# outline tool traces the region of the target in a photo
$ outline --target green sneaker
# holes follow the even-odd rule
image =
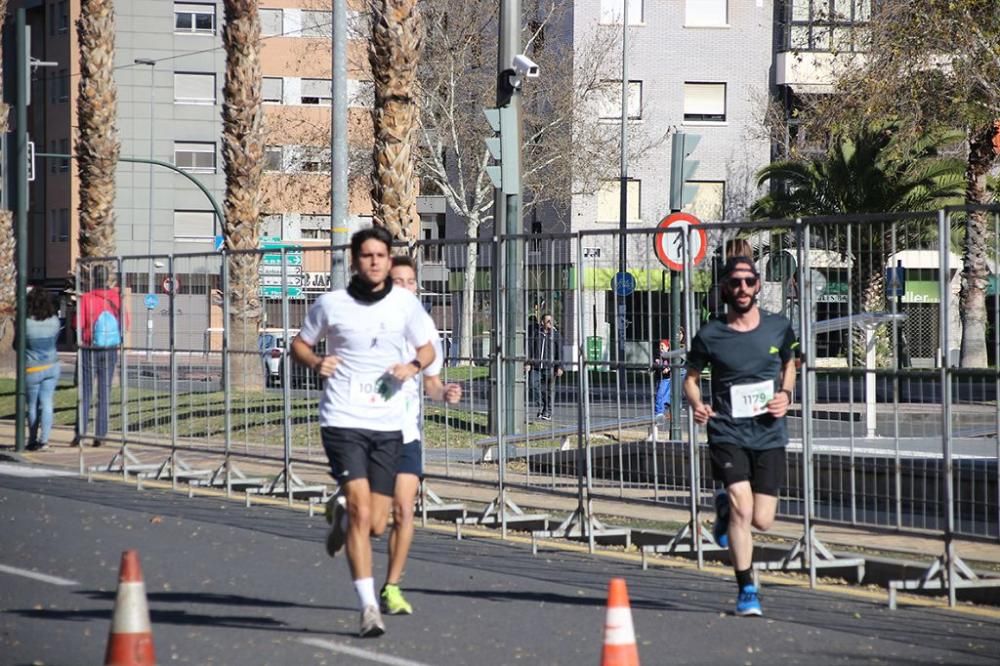
[[[412,614],[413,610],[411,605],[407,602],[403,595],[399,586],[394,584],[386,584],[382,589],[380,594],[382,611],[390,615]]]

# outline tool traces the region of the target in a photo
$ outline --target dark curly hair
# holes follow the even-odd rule
[[[26,297],[27,313],[30,318],[41,321],[56,315],[58,312],[58,307],[53,297],[44,289],[40,287],[34,287],[28,293]]]

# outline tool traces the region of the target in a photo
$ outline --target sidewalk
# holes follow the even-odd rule
[[[924,560],[942,555],[944,547],[942,539],[887,532],[873,532],[849,527],[823,525],[816,527],[817,537],[834,550],[863,550],[881,558]],[[76,471],[89,467],[108,464],[119,448],[112,441],[97,449],[88,445],[71,449],[72,430],[55,426],[50,439],[50,446],[42,452],[24,452],[21,456],[31,462]],[[595,498],[593,505],[594,514],[603,522],[615,525],[626,525],[631,522],[684,524],[690,518],[687,512],[679,509]],[[512,488],[509,495],[520,507],[549,512],[556,524],[576,509],[577,499]],[[450,501],[462,501],[478,506],[486,505],[496,498],[497,490],[492,487],[453,480],[432,479],[429,484],[439,496]],[[1000,570],[1000,544],[961,540],[956,540],[956,552],[967,561],[996,571]],[[234,459],[241,470],[249,475],[273,477],[280,469],[280,461],[271,462],[243,458],[234,453]],[[329,484],[330,478],[324,465],[299,465],[295,467],[296,474],[307,484]],[[802,535],[801,522],[778,521],[767,535],[793,541]],[[214,468],[220,464],[222,455],[188,452],[179,448],[186,462],[195,467]],[[129,450],[145,462],[160,462],[166,459],[169,449],[131,445]],[[13,454],[14,431],[12,422],[0,420],[0,453]],[[711,512],[703,517],[714,519]]]

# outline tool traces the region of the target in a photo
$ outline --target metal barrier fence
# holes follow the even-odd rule
[[[424,436],[427,477],[485,484],[498,490],[495,502],[465,523],[532,526],[537,534],[599,541],[626,538],[650,551],[703,553],[717,549],[700,516],[716,491],[707,462],[705,437],[679,406],[684,348],[704,320],[723,312],[714,279],[727,253],[751,253],[762,277],[761,307],[789,317],[805,351],[794,404],[788,417],[791,440],[779,516],[803,522],[803,537],[788,555],[760,567],[808,570],[812,582],[819,567],[863,566],[863,561],[837,559],[815,536],[817,523],[943,538],[943,554],[919,581],[895,581],[892,588],[944,587],[954,604],[956,588],[998,583],[976,577],[954,550],[955,537],[1000,542],[998,325],[997,262],[1000,233],[998,208],[959,209],[928,213],[702,225],[698,227],[512,236],[476,241],[426,241],[416,246],[422,300],[443,334],[446,379],[464,384],[460,405],[425,405]],[[130,257],[80,262],[77,293],[95,288],[95,267],[106,266],[128,314],[111,401],[111,432],[122,445],[109,469],[286,496],[326,498],[327,488],[302,482],[294,466],[324,464],[316,407],[322,382],[292,361],[287,349],[312,301],[329,288],[330,248],[275,242],[257,252]],[[963,287],[962,228],[983,240],[981,288],[986,317],[984,358],[977,368],[959,365],[963,320],[958,297]],[[691,519],[676,535],[607,527],[592,512],[592,500],[601,498],[687,509]],[[552,529],[547,515],[527,515],[508,497],[510,487],[575,497],[579,508]],[[166,462],[146,463],[129,454],[128,442],[165,447]],[[256,479],[240,470],[240,460],[268,462],[280,472]],[[198,469],[189,456],[218,455],[218,466]],[[542,336],[537,326],[551,317],[555,331]],[[687,334],[680,341],[671,333],[680,326]]]

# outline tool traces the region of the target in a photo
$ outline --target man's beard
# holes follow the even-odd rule
[[[757,301],[757,295],[754,294],[746,306],[740,306],[735,295],[731,293],[725,298],[725,300],[730,310],[738,314],[745,314],[753,308]]]

